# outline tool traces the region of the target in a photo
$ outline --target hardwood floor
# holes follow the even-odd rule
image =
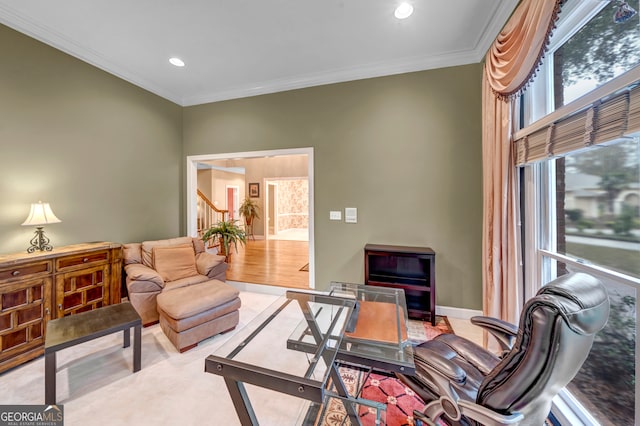
[[[226,276],[227,280],[251,283],[274,285],[285,287],[307,289],[309,288],[309,272],[299,270],[309,262],[308,251],[308,241],[268,240],[248,240],[244,248],[238,245],[238,253],[232,250],[233,254],[230,256],[229,265]]]

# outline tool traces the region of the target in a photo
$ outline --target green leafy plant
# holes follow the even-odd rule
[[[621,213],[616,219],[612,227],[615,233],[619,235],[632,235],[630,231],[633,229],[634,219],[634,210],[633,206],[623,204]]]
[[[202,237],[202,239],[205,243],[212,239],[219,244],[219,254],[227,256],[230,252],[230,247],[232,243],[237,251],[237,245],[239,241],[243,246],[246,242],[246,235],[244,230],[236,224],[236,220],[223,221],[218,222],[209,228]]]
[[[565,212],[570,221],[575,223],[583,219],[583,210],[579,209],[566,209]]]
[[[252,200],[247,196],[239,207],[239,211],[240,215],[244,217],[247,225],[251,225],[254,219],[260,219],[259,212],[259,207],[257,203]]]

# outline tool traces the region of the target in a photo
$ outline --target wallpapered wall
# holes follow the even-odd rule
[[[281,180],[277,181],[278,189],[278,210],[277,214],[278,220],[278,230],[281,231],[289,229],[304,229],[308,228],[308,211],[309,207],[308,198],[308,179],[302,180]]]

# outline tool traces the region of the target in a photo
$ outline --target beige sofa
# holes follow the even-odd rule
[[[240,302],[238,290],[224,282],[227,265],[224,257],[205,252],[204,244],[199,238],[181,237],[171,239],[125,244],[123,253],[128,294],[129,300],[141,317],[145,326],[159,322],[166,335],[181,352],[194,346],[200,341],[219,333],[234,329],[238,322]]]

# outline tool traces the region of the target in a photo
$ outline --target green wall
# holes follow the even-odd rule
[[[40,200],[49,202],[62,223],[46,226],[45,230],[55,246],[98,240],[125,242],[179,235],[182,231],[181,203],[183,164],[181,160],[182,114],[181,107],[26,36],[0,25],[0,243],[0,253],[25,251],[35,228],[19,226],[27,217],[30,203]]]
[[[183,155],[197,155],[305,147],[314,147],[315,235],[316,288],[322,289],[332,280],[363,282],[363,248],[366,243],[430,246],[436,251],[437,299],[439,305],[478,309],[482,307],[481,268],[482,167],[481,154],[481,66],[477,64],[316,87],[184,108],[183,125]],[[358,207],[358,224],[329,221],[329,210],[342,210],[346,207]]]
[[[33,201],[48,201],[62,222],[45,227],[55,246],[98,240],[125,242],[176,236],[185,232],[185,155],[191,155],[304,147],[315,148],[315,262],[317,288],[324,288],[330,280],[363,282],[363,246],[368,242],[432,247],[437,253],[438,305],[481,309],[481,68],[479,64],[343,83],[183,108],[30,38],[0,25],[0,237],[0,254],[25,250],[35,229],[21,226]],[[330,222],[329,211],[347,207],[358,207],[358,224]]]

